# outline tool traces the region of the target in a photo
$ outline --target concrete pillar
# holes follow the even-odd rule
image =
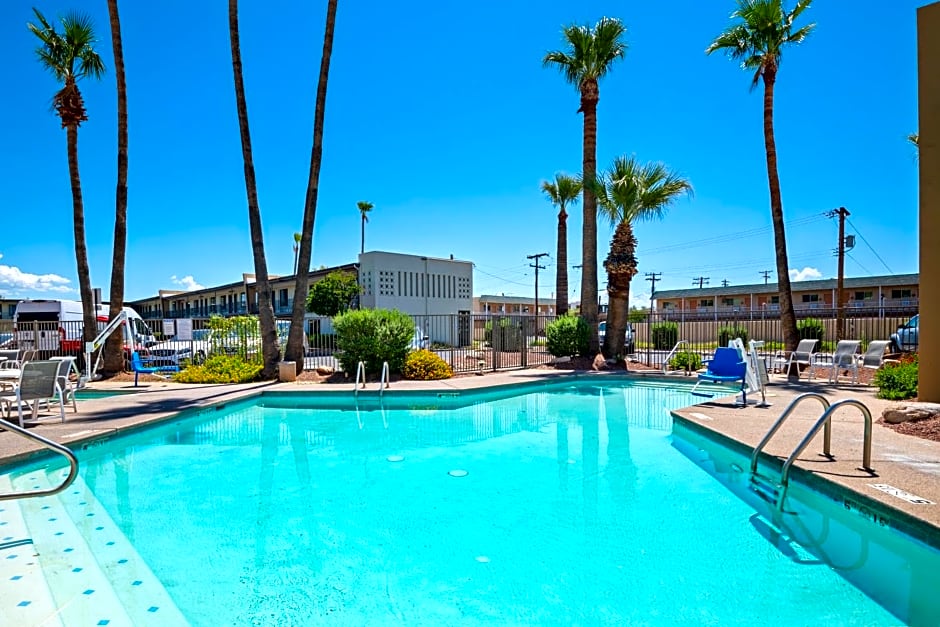
[[[918,397],[920,401],[940,402],[940,282],[928,278],[940,275],[940,248],[936,244],[940,239],[940,53],[940,1],[917,9],[918,37],[919,139],[920,243],[920,305],[919,354],[920,360]]]

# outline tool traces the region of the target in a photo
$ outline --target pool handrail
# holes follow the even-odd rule
[[[754,475],[757,470],[759,454],[768,443],[789,416],[802,401],[808,398],[815,398],[820,401],[824,408],[824,415],[828,417],[828,411],[830,408],[830,403],[822,394],[811,392],[800,395],[793,399],[755,448],[751,457],[750,474]],[[824,443],[823,456],[830,456],[831,428],[831,424],[827,420],[825,424]]]
[[[390,372],[389,365],[387,361],[383,362],[383,363],[379,386],[380,390],[380,397],[382,396],[386,388],[390,387]]]
[[[679,340],[676,344],[666,356],[663,361],[662,366],[663,373],[664,375],[668,374],[667,370],[668,366],[670,360],[677,351],[679,347],[684,344],[691,346],[688,341],[684,340]]]
[[[362,389],[365,389],[366,381],[366,374],[364,361],[360,360],[357,365],[356,379],[354,386],[354,395],[357,396],[359,390],[360,376],[361,374],[362,385]]]
[[[78,460],[72,450],[58,443],[25,429],[0,418],[0,425],[3,429],[39,443],[49,449],[66,457],[69,463],[69,473],[61,484],[55,488],[20,492],[0,493],[0,501],[54,495],[63,491],[69,487],[78,475]]]

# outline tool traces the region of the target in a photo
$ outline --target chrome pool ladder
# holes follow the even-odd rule
[[[379,389],[380,397],[382,396],[386,388],[390,387],[390,372],[389,365],[387,361],[383,362],[380,380]]]
[[[364,361],[358,361],[357,368],[356,378],[354,386],[354,396],[358,396],[358,392],[360,389],[360,381],[361,383],[361,389],[365,389],[366,385],[366,373]],[[388,362],[384,361],[382,367],[379,386],[379,395],[382,396],[385,389],[390,387],[390,370]]]
[[[366,380],[366,376],[365,365],[363,361],[359,361],[357,365],[356,377],[354,387],[354,396],[358,395],[360,380],[361,375],[362,388],[365,389]]]
[[[0,494],[0,501],[23,498],[47,496],[53,495],[63,491],[70,486],[77,476],[79,466],[77,458],[71,449],[51,440],[22,428],[5,420],[0,419],[0,425],[3,429],[39,443],[49,449],[66,457],[69,463],[69,473],[59,486],[49,489],[7,493]]]
[[[872,417],[868,408],[861,402],[855,399],[845,399],[831,404],[822,394],[810,392],[800,395],[791,402],[754,449],[750,466],[750,487],[762,498],[781,509],[787,492],[790,469],[795,461],[818,433],[820,429],[824,430],[822,455],[831,459],[831,417],[839,408],[846,406],[855,406],[862,412],[864,420],[863,464],[861,469],[874,474],[871,464]],[[779,478],[775,480],[758,472],[758,461],[760,453],[799,404],[810,398],[815,398],[823,405],[824,411],[782,465]]]

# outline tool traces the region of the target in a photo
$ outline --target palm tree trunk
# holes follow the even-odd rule
[[[365,214],[362,214],[361,219],[361,254],[364,254],[364,245],[365,229],[366,219]]]
[[[568,293],[567,258],[567,215],[564,205],[561,205],[558,217],[557,241],[556,256],[557,261],[556,280],[556,315],[561,316],[566,315],[568,311]]]
[[[115,204],[115,220],[112,264],[109,294],[109,319],[114,320],[122,311],[124,300],[127,218],[128,129],[126,84],[121,30],[117,0],[108,0],[112,45],[114,57],[117,94],[117,178]],[[105,346],[103,372],[105,376],[123,371],[125,367],[123,332],[114,332],[108,339]],[[132,345],[131,350],[138,348]]]
[[[294,298],[289,336],[284,359],[296,362],[298,374],[303,371],[303,336],[304,332],[303,323],[309,280],[309,271],[311,260],[313,231],[317,204],[319,175],[322,161],[322,143],[328,78],[334,34],[336,9],[338,0],[328,0],[327,14],[316,99],[312,152],[302,227],[298,267],[295,279]]]
[[[778,288],[780,304],[780,312],[785,350],[792,351],[797,347],[798,339],[789,273],[786,239],[776,153],[773,123],[773,108],[775,77],[776,70],[772,68],[764,72],[764,134],[766,153],[773,229],[774,233]]]
[[[623,221],[618,224],[611,242],[611,248],[604,265],[608,273],[608,296],[609,303],[603,352],[606,357],[625,357],[625,337],[628,319],[630,283],[635,275],[637,266],[635,253],[636,243],[631,222]]]
[[[83,314],[83,342],[92,342],[97,335],[97,315],[93,298],[86,244],[82,194],[79,170],[77,144],[77,123],[67,126],[67,142],[68,162],[73,204],[73,228],[77,267],[77,275]]]
[[[583,114],[583,161],[582,174],[584,182],[583,192],[582,264],[580,315],[590,327],[588,353],[595,356],[599,349],[597,322],[598,322],[598,302],[596,198],[592,186],[596,178],[596,140],[597,128],[596,109],[599,98],[596,79],[581,84],[581,110]]]
[[[275,379],[280,353],[271,298],[271,289],[267,270],[260,210],[258,199],[243,78],[240,50],[238,20],[238,0],[229,0],[229,23],[232,59],[240,133],[241,139],[248,206],[248,213],[256,282],[255,287],[259,305],[259,320],[262,344],[263,368],[261,376],[266,379]]]

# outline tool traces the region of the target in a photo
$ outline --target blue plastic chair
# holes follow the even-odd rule
[[[696,392],[696,388],[703,382],[726,383],[733,383],[740,382],[740,390],[742,394],[742,402],[746,406],[746,374],[747,366],[746,361],[742,360],[737,349],[730,347],[718,347],[712,359],[706,361],[706,372],[698,374],[698,381],[691,392],[698,396],[713,396],[709,393]]]
[[[155,366],[147,366],[137,351],[133,351],[131,355],[131,366],[132,370],[135,374],[135,381],[134,386],[138,387],[139,373],[156,374],[163,372],[179,372],[181,368],[177,365]]]

